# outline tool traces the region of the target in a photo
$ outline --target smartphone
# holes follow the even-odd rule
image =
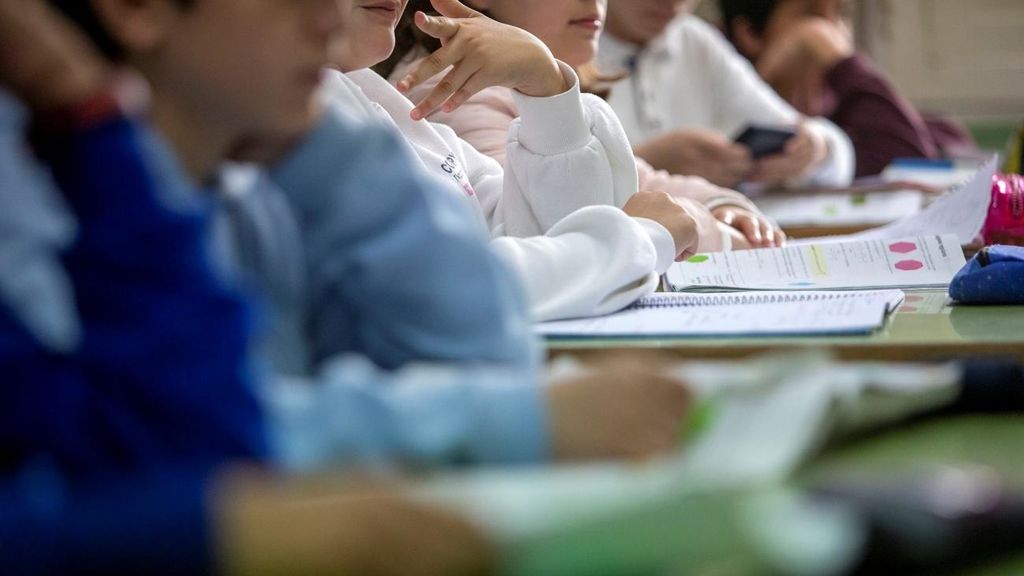
[[[796,134],[795,129],[750,125],[744,129],[740,135],[734,141],[748,148],[754,159],[758,159],[778,154],[784,150],[786,145]]]

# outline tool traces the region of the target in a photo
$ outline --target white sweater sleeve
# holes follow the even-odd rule
[[[574,80],[573,88],[565,93],[550,98],[533,98],[515,92],[514,96],[520,115],[509,128],[503,209],[506,234],[517,236],[543,234],[562,219],[582,207],[600,205],[621,207],[637,190],[637,173],[631,147],[619,121],[609,106],[597,97],[581,94],[578,79],[570,67],[560,63],[566,77]]]
[[[527,238],[504,237],[493,240],[492,247],[518,274],[525,284],[534,320],[541,321],[600,315],[620,310],[656,289],[660,274],[666,271],[674,260],[674,243],[668,231],[658,223],[648,220],[630,218],[618,209],[608,206],[594,206],[579,210],[554,225],[546,235]]]
[[[725,132],[737,132],[745,124],[797,124],[803,117],[760,78],[754,67],[734,49],[722,35],[710,25],[695,17],[687,17],[680,29],[684,35],[684,49],[701,51],[717,105],[715,124],[727,128]],[[829,147],[829,156],[822,165],[794,183],[833,186],[844,186],[849,184],[854,176],[855,158],[851,141],[842,130],[824,118],[804,119],[809,128],[824,137]]]

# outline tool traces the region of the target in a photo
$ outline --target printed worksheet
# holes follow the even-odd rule
[[[798,245],[781,248],[700,254],[672,266],[666,275],[668,285],[675,291],[758,290],[837,290],[892,288],[945,288],[966,261],[958,239],[954,234],[893,240],[867,240]]]

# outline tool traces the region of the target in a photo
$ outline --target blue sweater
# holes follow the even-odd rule
[[[226,462],[267,457],[267,444],[261,409],[252,392],[248,360],[249,313],[239,298],[223,286],[209,263],[207,234],[209,210],[184,181],[166,177],[179,171],[151,163],[167,156],[149,151],[156,143],[145,129],[125,119],[115,119],[82,133],[73,134],[50,151],[50,166],[78,223],[78,236],[61,259],[74,293],[79,337],[69,350],[47,345],[5,306],[0,305],[0,373],[4,376],[0,415],[0,574],[67,574],[117,571],[127,573],[197,573],[209,567],[204,490],[207,477]],[[31,197],[43,181],[8,178],[27,172],[0,168],[0,186]],[[9,132],[1,140],[0,163],[17,162],[21,151]]]
[[[42,453],[52,456],[72,479],[86,481],[92,477],[162,466],[177,459],[208,467],[229,459],[262,457],[267,453],[261,410],[253,395],[246,365],[249,328],[246,307],[211,273],[205,232],[208,212],[183,181],[150,178],[168,172],[148,166],[148,133],[121,119],[71,137],[49,158],[55,176],[79,223],[79,236],[63,259],[74,288],[82,335],[76,351],[64,355],[14,341],[0,349],[0,361],[5,377],[4,402],[0,404],[0,441],[8,468]]]

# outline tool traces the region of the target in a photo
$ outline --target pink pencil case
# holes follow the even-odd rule
[[[986,245],[1000,244],[1005,245],[1024,245],[1024,176],[1009,174],[999,174],[994,177],[993,182],[990,208],[982,234]]]

